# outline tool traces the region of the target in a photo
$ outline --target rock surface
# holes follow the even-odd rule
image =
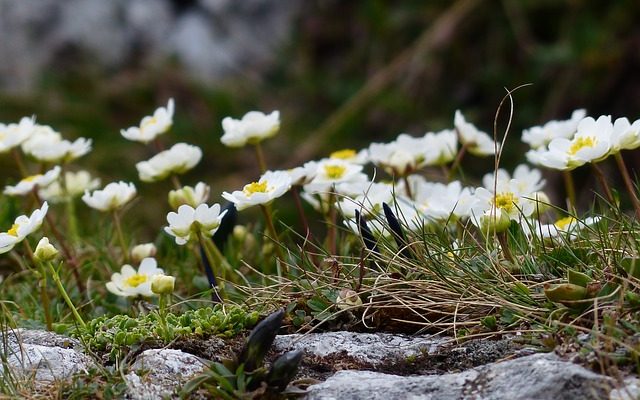
[[[0,52],[0,88],[17,92],[23,92],[34,88],[41,73],[45,71],[58,71],[70,68],[77,71],[78,66],[108,70],[135,65],[150,65],[174,57],[195,77],[210,81],[220,81],[231,76],[258,70],[274,60],[277,48],[289,37],[301,0],[195,0],[191,1],[161,0],[1,0],[0,5]]]
[[[439,375],[405,377],[366,371],[340,371],[324,382],[310,387],[307,400],[329,400],[333,399],[352,400],[362,399],[399,400],[409,399],[440,400],[454,400],[467,399],[471,400],[528,399],[561,399],[565,400],[600,399],[606,398],[613,385],[613,381],[609,378],[591,372],[577,365],[563,361],[553,354],[537,354],[513,360],[491,364],[458,373]]]
[[[181,385],[205,369],[205,362],[194,355],[177,350],[167,349],[153,349],[145,351],[138,356],[130,368],[130,372],[124,377],[127,384],[127,391],[129,398],[138,400],[159,399],[175,396]]]
[[[18,373],[25,377],[34,377],[35,381],[46,382],[65,379],[76,373],[84,372],[93,365],[92,360],[81,352],[81,344],[76,340],[49,332],[37,330],[25,330],[19,329],[14,331],[10,331],[0,335],[0,352],[6,354],[8,363],[12,369],[12,373]]]

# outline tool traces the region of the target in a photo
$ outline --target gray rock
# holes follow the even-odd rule
[[[611,391],[609,396],[609,400],[636,400],[640,398],[640,380],[636,377],[632,377],[625,379],[624,384],[619,388],[615,389]]]
[[[561,399],[565,400],[604,399],[614,383],[611,379],[591,372],[578,365],[563,361],[553,354],[536,354],[509,361],[490,364],[459,373],[439,375],[405,377],[366,371],[340,371],[323,383],[311,386],[306,400],[328,400],[332,399],[351,400],[361,399],[400,400],[408,399],[441,400],[480,400],[521,399],[536,400]]]
[[[321,357],[339,354],[345,354],[361,362],[367,363],[375,366],[385,362],[389,362],[423,354],[430,354],[435,352],[449,340],[443,338],[426,336],[410,336],[378,333],[328,332],[329,333],[309,334],[303,335],[297,334],[277,336],[273,346],[277,352],[283,352],[291,350],[302,349],[309,354]]]
[[[50,332],[35,330],[23,330],[19,329],[1,334],[0,350],[7,356],[8,365],[11,369],[11,373],[34,378],[36,382],[47,382],[69,378],[73,374],[87,371],[93,364],[92,360],[82,352],[80,343],[76,340]]]
[[[154,349],[147,350],[140,354],[130,368],[131,372],[125,375],[125,379],[129,398],[139,400],[161,399],[175,395],[180,386],[199,373],[203,371],[206,365],[204,361],[194,355],[177,350],[167,349]]]

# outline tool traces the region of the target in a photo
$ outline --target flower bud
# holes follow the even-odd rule
[[[492,208],[484,213],[480,218],[480,228],[484,234],[488,234],[499,233],[506,231],[509,227],[511,222],[509,215],[500,208]]]
[[[186,204],[194,208],[206,202],[209,197],[210,187],[200,181],[195,187],[185,186],[181,189],[169,191],[168,200],[171,207],[176,210],[182,205]]]
[[[363,304],[361,299],[355,291],[351,289],[343,288],[339,293],[336,299],[336,305],[340,310],[344,310],[350,308],[360,306]]]
[[[155,257],[157,251],[156,246],[152,243],[146,243],[144,244],[140,244],[133,247],[131,251],[131,257],[134,263],[138,263],[145,258],[150,257]]]
[[[42,262],[52,261],[58,255],[58,251],[49,241],[48,237],[43,237],[38,243],[34,253],[35,259]]]
[[[173,293],[175,285],[175,277],[169,275],[157,274],[152,277],[151,284],[151,291],[156,294],[160,295]]]

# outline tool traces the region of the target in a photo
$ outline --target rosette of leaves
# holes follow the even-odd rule
[[[603,283],[582,272],[571,269],[569,269],[567,276],[567,283],[551,284],[546,284],[544,288],[544,293],[548,300],[561,304],[572,310],[581,311],[590,305],[595,297],[604,297],[610,295],[618,285],[612,282]]]
[[[253,329],[241,351],[233,358],[214,363],[204,372],[187,383],[182,390],[182,396],[186,397],[195,390],[203,388],[216,398],[229,399],[277,398],[287,387],[295,375],[303,355],[302,350],[290,351],[280,356],[269,366],[265,366],[264,361],[265,356],[271,347],[277,333],[281,326],[285,311],[279,310],[266,318]]]

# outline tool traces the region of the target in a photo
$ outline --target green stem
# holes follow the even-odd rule
[[[265,173],[267,169],[265,160],[261,144],[259,142],[254,145],[254,146],[256,153],[256,155],[260,170],[261,174]]]
[[[76,308],[69,297],[61,281],[57,271],[56,271],[51,262],[46,262],[50,273],[51,273],[53,281],[54,281],[60,293],[64,299],[66,303],[71,310],[78,324],[84,329],[86,329],[86,325],[82,318],[79,314]]]
[[[563,170],[563,175],[565,186],[566,193],[568,198],[569,204],[568,203],[569,212],[575,214],[576,212],[576,198],[575,187],[571,171]]]
[[[599,182],[605,194],[607,201],[613,206],[615,202],[614,197],[608,184],[605,176],[598,163],[591,163],[592,167]]]
[[[198,233],[199,242],[204,251],[206,257],[216,279],[218,296],[217,296],[222,304],[224,298],[226,298],[223,283],[218,275],[216,271],[217,267],[225,263],[226,261],[213,242],[207,238],[206,239],[202,233]]]
[[[67,196],[66,206],[67,220],[69,233],[72,243],[77,243],[79,238],[77,220],[76,216],[75,199],[69,196]]]
[[[636,216],[640,219],[640,200],[639,200],[633,183],[628,170],[625,164],[620,152],[616,152],[614,155],[615,160],[622,175],[624,183],[636,212]]]
[[[170,342],[173,338],[167,324],[166,317],[168,305],[168,300],[170,300],[170,295],[164,294],[159,295],[159,306],[158,313],[162,330],[162,336],[166,343]]]
[[[336,239],[337,241],[336,228],[337,215],[336,208],[334,205],[335,200],[335,196],[333,192],[329,194],[327,202],[327,206],[328,208],[326,217],[327,219],[327,236],[326,240],[328,249],[331,256],[334,256],[337,250],[337,246]],[[330,189],[334,191],[334,188]]]
[[[123,257],[123,263],[126,264],[129,262],[129,253],[123,233],[121,226],[120,219],[118,215],[117,210],[114,210],[112,214],[114,222],[114,225],[116,232],[120,245]]]
[[[506,260],[512,263],[514,262],[514,259],[510,250],[508,243],[507,233],[506,231],[504,232],[497,233],[497,237]]]
[[[50,302],[47,290],[47,273],[45,268],[40,263],[40,278],[39,282],[40,296],[42,302],[42,306],[44,310],[45,321],[48,332],[53,330],[52,324],[53,320],[51,314],[50,306]]]
[[[413,200],[413,196],[409,180],[408,179],[408,175],[404,175],[403,178],[403,179],[405,186],[405,191],[408,198]]]
[[[286,259],[281,247],[278,236],[277,232],[273,223],[271,213],[269,209],[266,205],[260,204],[260,207],[263,213],[268,230],[271,237],[270,238],[273,242],[278,258],[276,261],[276,265],[279,277],[281,277],[283,272],[288,275],[288,267],[286,263]]]
[[[458,152],[449,170],[448,174],[447,179],[449,182],[452,180],[460,165],[468,147],[468,145],[464,143]]]
[[[23,178],[29,176],[28,172],[22,160],[22,158],[17,148],[13,148],[12,150],[12,154],[16,163],[17,166]]]

